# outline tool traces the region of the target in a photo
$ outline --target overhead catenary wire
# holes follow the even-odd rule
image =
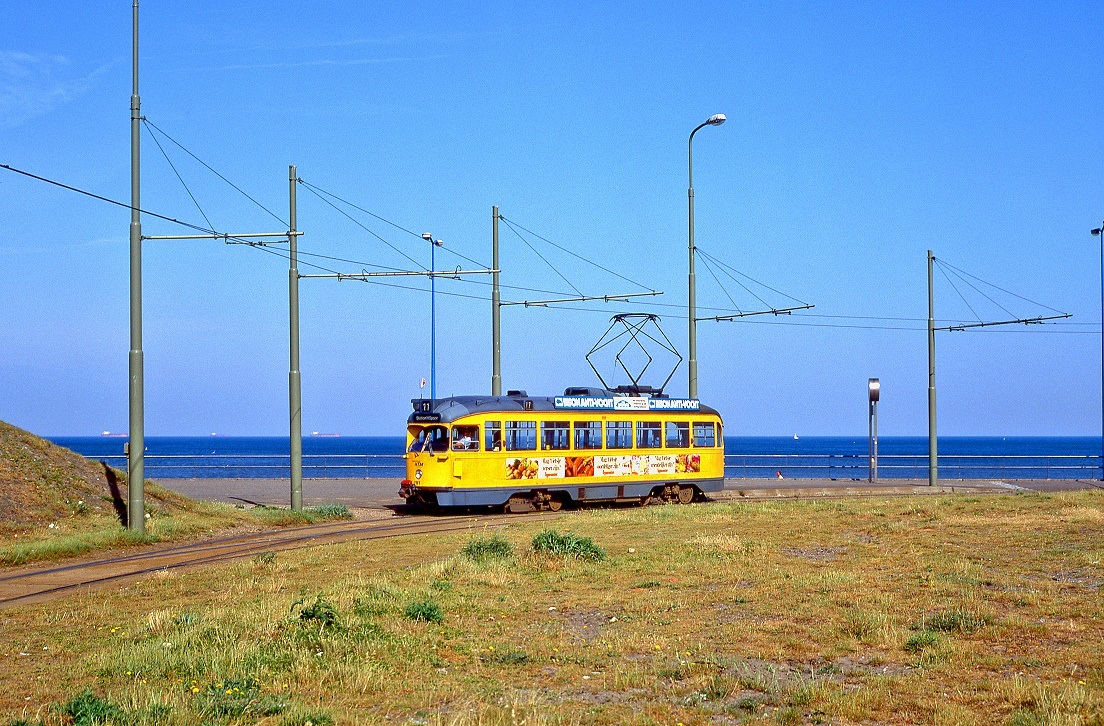
[[[982,319],[970,304],[962,293],[957,287],[943,268],[942,266],[936,264],[936,266],[955,292],[977,320],[980,323]],[[933,257],[933,262],[937,259]]]
[[[517,230],[510,222],[506,220],[500,215],[499,219],[503,221],[526,246],[554,272],[571,287],[574,292],[580,296],[584,294],[560,272],[557,268],[535,249],[531,243],[522,235]]]
[[[499,214],[499,219],[506,223],[520,237],[516,229],[520,229],[554,247],[576,258],[629,283],[636,285],[647,291],[655,291],[650,287],[618,273],[572,251],[530,230],[515,222],[512,222]]]
[[[323,197],[328,197],[370,216],[373,218],[421,240],[421,235],[357,204],[299,178],[299,184],[327,202],[333,208],[347,218],[389,246],[391,245],[352,217],[338,208],[331,202]],[[466,261],[485,268],[489,267],[487,264],[466,256],[456,250],[446,246],[441,246],[442,250]],[[398,252],[409,259],[404,252]],[[420,264],[412,260],[416,264]]]
[[[147,123],[147,131],[157,147],[161,152],[166,161],[192,201],[209,226],[213,228],[214,226],[210,219],[183,178],[176,166],[163,147],[158,138],[149,127],[152,125]]]
[[[751,282],[801,305],[806,305],[806,302],[774,288],[753,278],[723,262],[719,259],[703,250],[699,245],[694,249],[705,261],[713,263],[727,271],[726,275],[762,303],[769,307],[773,307],[759,296],[738,280],[734,275],[738,275]]]
[[[130,210],[135,209],[132,205],[29,172],[6,164],[0,164],[0,168],[70,191]],[[189,229],[228,240],[233,240],[252,247],[260,244],[254,240],[229,234],[221,233],[216,230],[180,220],[169,216],[139,208],[136,210],[145,215],[179,225]]]
[[[784,325],[814,328],[869,330],[901,332],[925,332],[925,327],[837,324],[776,319],[762,320],[740,319],[733,322],[751,325]],[[1028,328],[998,329],[988,329],[983,332],[991,333],[1021,333],[1046,334],[1086,335],[1099,335],[1099,330],[1074,331],[1060,330],[1046,330],[1056,324],[1051,323]],[[359,279],[355,281],[378,286],[429,294],[429,288],[370,279]],[[558,305],[555,309],[576,312],[610,315],[610,307],[601,308],[567,305]],[[491,301],[491,297],[438,290],[436,294],[449,297],[487,302]],[[263,247],[253,248],[286,259],[291,259],[286,250]],[[305,262],[302,264],[331,274],[337,274],[337,271],[312,263]],[[647,305],[646,301],[621,300],[616,302],[626,305],[642,306]],[[684,314],[668,314],[663,317],[685,320],[688,316]],[[864,316],[834,316],[842,318],[864,318]],[[921,319],[902,318],[903,321],[917,321]]]
[[[1065,312],[1030,299],[1013,292],[1004,289],[975,276],[948,263],[940,258],[932,258],[938,265],[947,267],[962,275],[970,278],[978,282],[993,288],[1001,292],[1021,300],[1057,313]]]
[[[1088,323],[1072,323],[1052,322],[1041,325],[1008,329],[981,329],[978,333],[1018,333],[1084,335],[1100,335],[1101,329]],[[924,331],[924,327],[915,327],[809,322],[773,318],[764,320],[741,319],[733,322],[757,325],[786,325],[798,327],[877,330],[911,332]],[[202,233],[240,242],[245,246],[289,260],[291,256],[286,251],[271,248],[252,240],[237,237],[149,210],[138,208],[139,213]],[[0,164],[0,168],[56,187],[126,209],[133,209],[129,204],[6,164]],[[825,313],[803,314],[802,319],[817,318],[828,320],[862,320],[896,322],[924,322],[927,318],[916,318],[887,316],[837,315]],[[619,302],[627,306],[642,307],[682,308],[680,304],[638,300],[624,300]],[[556,309],[609,315],[609,307],[601,308],[561,305]],[[428,289],[374,280],[363,280],[369,284],[428,293]],[[439,295],[489,302],[491,297],[444,291],[438,291]],[[1007,291],[985,282],[1001,291],[1050,310],[1055,309]],[[304,261],[303,265],[336,275],[335,270]],[[522,291],[558,294],[558,292],[519,287],[501,286]],[[1052,330],[1061,325],[1074,326],[1087,326],[1088,330]],[[667,313],[665,317],[687,319],[685,314]],[[313,256],[317,254],[299,251],[299,255]],[[726,308],[700,308],[725,312]],[[327,256],[317,255],[321,259]]]
[[[313,189],[310,185],[303,184],[304,187],[323,202],[364,230],[388,247],[415,265],[422,270],[428,269],[405,252],[397,247],[338,207]]]
[[[223,181],[230,186],[282,224],[288,227],[288,222],[262,204],[196,155],[177,141],[172,137],[146,118],[143,116],[142,120],[145,125],[155,130]]]

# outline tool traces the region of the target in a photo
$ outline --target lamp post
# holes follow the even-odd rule
[[[435,328],[435,249],[443,244],[442,240],[434,240],[433,236],[430,232],[426,232],[421,235],[424,240],[430,242],[431,246],[431,272],[430,276],[431,284],[431,407],[435,405],[436,393],[436,386],[435,343],[436,339]]]
[[[694,224],[694,195],[692,173],[692,144],[695,134],[705,126],[719,126],[727,120],[725,114],[715,114],[694,128],[689,137],[688,146],[688,175],[689,179],[688,194],[689,217],[688,252],[689,257],[688,300],[689,311],[688,320],[689,377],[688,384],[688,398],[698,398],[698,388],[696,321],[696,290]]]
[[[1104,221],[1100,227],[1091,230],[1091,234],[1100,238],[1101,244],[1101,322],[1102,326],[1101,341],[1101,380],[1102,384],[1101,405],[1102,437],[1102,456],[1101,463],[1102,467],[1101,476],[1102,481],[1104,481],[1104,232]]]

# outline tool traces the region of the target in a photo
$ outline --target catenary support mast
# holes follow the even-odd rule
[[[131,531],[142,534],[145,529],[144,484],[144,366],[142,345],[142,232],[140,211],[140,130],[141,114],[138,78],[138,63],[139,55],[138,34],[139,2],[134,0],[132,24],[131,163],[131,218],[129,230],[130,270],[130,348],[128,360],[129,376],[128,501],[128,524]]]
[[[300,512],[302,508],[302,418],[301,395],[299,308],[298,292],[299,274],[297,267],[297,212],[296,189],[297,180],[296,167],[292,164],[289,168],[289,258],[290,262],[289,277],[289,320],[290,342],[289,370],[290,460],[290,487],[291,509]]]

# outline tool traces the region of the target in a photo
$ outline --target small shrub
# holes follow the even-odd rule
[[[434,601],[429,599],[419,601],[411,602],[404,608],[403,612],[404,616],[413,621],[418,621],[438,623],[442,622],[444,618],[443,612],[438,604]]]
[[[800,710],[791,706],[787,706],[777,710],[775,714],[775,720],[784,726],[795,726],[803,722],[803,716]]]
[[[485,659],[489,662],[507,665],[520,665],[528,662],[528,656],[523,650],[509,647],[500,650],[496,650],[490,653]]]
[[[353,516],[348,507],[342,504],[327,504],[306,508],[305,512],[310,516],[318,520],[352,519]]]
[[[299,620],[304,623],[319,624],[323,629],[327,627],[337,628],[340,624],[339,615],[335,607],[326,600],[323,595],[318,594],[314,601],[308,604],[305,599],[297,601],[290,607],[293,611],[298,608],[299,612]]]
[[[496,534],[489,537],[479,537],[469,540],[461,550],[461,554],[476,563],[481,563],[493,560],[507,559],[513,555],[514,548],[512,544],[500,535]]]
[[[855,609],[852,609],[847,612],[844,628],[845,632],[860,639],[868,636],[875,632],[880,626],[880,619],[874,614]]]
[[[918,653],[928,648],[933,646],[938,642],[939,638],[938,634],[931,630],[923,630],[910,636],[905,642],[903,647],[906,652],[913,653]]]
[[[940,612],[929,618],[924,619],[922,627],[932,631],[947,632],[975,633],[991,621],[989,617],[970,612],[962,609],[953,609]]]
[[[69,701],[61,705],[59,710],[64,715],[71,719],[74,726],[96,726],[110,722],[117,723],[127,721],[126,714],[121,706],[104,697],[96,696],[91,689],[87,689]]]
[[[199,623],[202,617],[199,614],[192,612],[182,612],[173,619],[174,624],[179,627],[189,627]]]
[[[431,582],[431,587],[438,592],[448,592],[452,590],[453,584],[447,580],[436,579]]]
[[[256,554],[251,558],[254,563],[264,565],[273,564],[276,560],[276,553],[269,551],[267,552],[263,552]]]
[[[569,533],[562,534],[553,529],[545,529],[536,535],[532,541],[532,548],[536,552],[588,560],[599,561],[605,559],[605,552],[594,543],[591,538]]]
[[[300,711],[296,710],[283,716],[280,721],[280,726],[332,726],[333,720],[329,713],[322,711]]]
[[[270,716],[280,714],[285,708],[284,702],[275,696],[263,693],[260,684],[252,678],[242,679],[227,678],[210,682],[207,687],[195,695],[195,706],[197,711],[208,716],[235,717],[248,716]]]
[[[1042,726],[1046,723],[1045,719],[1032,711],[1018,710],[1010,714],[1008,718],[1005,722],[1005,726]]]

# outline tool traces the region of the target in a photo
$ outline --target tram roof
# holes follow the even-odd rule
[[[581,396],[578,389],[570,389],[564,396],[530,396],[525,394],[500,396],[484,395],[455,396],[437,399],[432,402],[428,399],[412,399],[414,411],[408,419],[408,423],[448,423],[469,415],[484,413],[523,413],[546,412],[586,414],[627,414],[643,416],[654,416],[669,413],[719,415],[715,409],[700,403],[697,399],[674,399],[655,396],[628,396],[598,389],[591,389]],[[632,400],[630,409],[625,402]]]

